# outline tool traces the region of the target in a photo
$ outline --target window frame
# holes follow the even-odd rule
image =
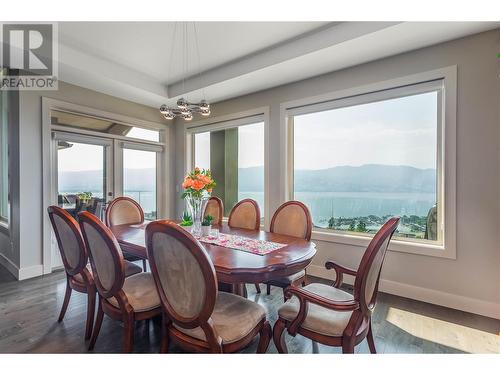
[[[195,168],[195,135],[201,133],[238,127],[263,122],[264,124],[264,208],[263,210],[264,220],[261,224],[261,228],[268,228],[270,223],[269,185],[270,184],[269,177],[269,107],[259,107],[251,110],[218,117],[211,117],[207,119],[191,122],[185,128],[185,148],[184,169],[185,175]],[[222,221],[226,221],[229,219],[225,216]]]
[[[0,128],[1,137],[0,146],[0,160],[2,173],[0,176],[1,181],[0,182],[3,186],[3,179],[6,178],[6,184],[2,187],[6,188],[7,198],[4,203],[1,195],[0,197],[1,201],[0,204],[5,206],[6,213],[5,216],[0,216],[0,231],[9,235],[10,221],[10,149],[9,145],[10,133],[9,129],[10,117],[9,100],[10,102],[9,91],[1,91],[0,94],[2,97],[0,111],[5,111],[7,123],[5,124],[5,128]],[[4,115],[0,112],[0,116]],[[3,132],[5,129],[5,135]],[[6,176],[3,175],[5,172]]]
[[[322,95],[280,103],[280,125],[282,165],[283,174],[282,181],[285,187],[281,200],[286,201],[293,197],[293,124],[290,119],[294,116],[304,114],[369,103],[434,91],[438,88],[438,109],[437,158],[438,210],[441,214],[439,220],[443,235],[441,243],[424,242],[417,240],[394,238],[388,249],[392,251],[447,258],[456,259],[456,66],[443,68],[349,89],[337,91]],[[346,233],[314,228],[312,236],[313,240],[317,240],[353,246],[367,246],[373,236],[356,234],[350,232]]]

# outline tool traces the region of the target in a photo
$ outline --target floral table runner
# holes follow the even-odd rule
[[[288,245],[269,241],[255,239],[234,235],[219,233],[218,237],[212,236],[204,236],[198,239],[199,241],[220,246],[243,251],[252,253],[258,255],[265,255],[279,249],[280,249]]]

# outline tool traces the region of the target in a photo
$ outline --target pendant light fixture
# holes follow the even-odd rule
[[[160,113],[168,120],[172,120],[176,118],[182,118],[187,121],[191,121],[196,113],[206,117],[210,115],[210,104],[204,99],[197,103],[189,102],[186,98],[182,97],[177,100],[176,107],[170,107],[164,104],[160,107]],[[183,92],[185,92],[185,79],[187,78],[188,70],[188,51],[187,47],[188,43],[188,23],[184,23],[182,28],[183,53],[183,77],[182,81],[183,87]],[[198,61],[198,75],[200,71],[200,56],[196,23],[193,21],[193,35]],[[175,42],[177,31],[177,22],[174,27],[174,32],[172,42],[172,46],[170,58],[170,69],[172,66],[172,61],[175,51]],[[203,99],[205,97],[204,88],[202,90]]]

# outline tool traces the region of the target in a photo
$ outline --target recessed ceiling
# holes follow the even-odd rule
[[[205,94],[208,100],[214,102],[306,78],[472,34],[500,27],[499,22],[322,22],[210,22],[184,23],[162,22],[61,22],[59,26],[59,79],[74,84],[147,105],[157,107],[163,103],[172,104],[179,96],[188,94],[191,100],[197,100]],[[197,52],[195,39],[199,46],[199,58]]]

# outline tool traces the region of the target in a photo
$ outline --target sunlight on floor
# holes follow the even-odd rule
[[[403,330],[416,337],[463,351],[469,353],[500,353],[500,336],[472,328],[410,312],[390,307],[386,319],[386,320]]]

